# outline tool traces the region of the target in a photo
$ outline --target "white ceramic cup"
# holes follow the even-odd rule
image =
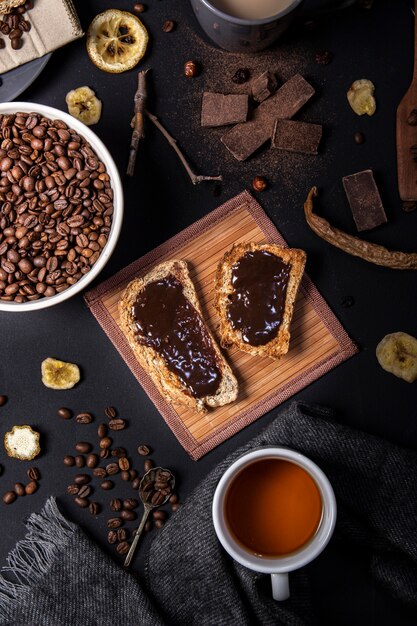
[[[226,551],[238,562],[248,568],[257,572],[271,574],[272,593],[274,600],[286,600],[290,594],[289,588],[288,573],[300,568],[310,562],[320,554],[326,546],[332,536],[335,526],[337,511],[336,501],[331,484],[321,469],[311,460],[297,451],[284,447],[264,447],[252,451],[238,458],[224,473],[217,486],[214,496],[212,510],[214,527],[218,538]],[[268,558],[254,555],[235,540],[229,529],[225,519],[225,499],[228,488],[235,477],[241,470],[256,461],[262,459],[280,459],[292,462],[304,469],[314,480],[320,492],[322,503],[322,514],[320,523],[314,536],[296,552],[280,557]]]

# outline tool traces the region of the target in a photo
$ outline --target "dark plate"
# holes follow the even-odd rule
[[[0,87],[0,102],[9,102],[13,100],[23,92],[37,78],[48,62],[52,54],[52,52],[40,58],[35,59],[2,75],[1,78],[2,83]]]

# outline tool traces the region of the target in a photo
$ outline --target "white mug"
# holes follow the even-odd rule
[[[226,551],[238,562],[248,568],[257,572],[271,574],[272,593],[274,600],[285,600],[290,596],[289,588],[288,573],[300,568],[310,562],[320,554],[328,543],[333,533],[336,521],[337,509],[335,497],[331,484],[321,469],[311,460],[297,451],[284,447],[264,447],[252,451],[238,458],[225,472],[217,485],[213,501],[212,511],[214,527],[218,538]],[[295,463],[303,469],[313,478],[320,492],[322,503],[322,513],[320,522],[314,536],[296,551],[281,557],[263,557],[255,555],[238,543],[231,533],[225,519],[225,497],[229,486],[235,477],[243,468],[260,459],[278,459],[285,460]]]

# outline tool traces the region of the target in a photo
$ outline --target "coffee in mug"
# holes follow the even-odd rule
[[[276,15],[294,4],[294,0],[211,0],[212,5],[224,13],[231,16],[242,19],[255,20],[268,18]]]

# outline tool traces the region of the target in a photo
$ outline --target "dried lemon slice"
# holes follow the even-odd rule
[[[41,449],[39,444],[40,434],[28,425],[23,425],[21,426],[14,426],[11,431],[6,432],[4,439],[4,446],[9,457],[16,458],[22,460],[32,460],[40,453]]]
[[[76,364],[64,362],[53,358],[48,358],[43,361],[41,365],[42,381],[44,385],[52,389],[69,389],[79,382],[80,378],[80,372],[79,368]]]
[[[102,107],[102,103],[96,96],[94,91],[87,86],[74,89],[66,94],[66,101],[69,113],[74,117],[87,125],[97,124],[101,116]]]
[[[121,73],[134,67],[141,60],[145,53],[148,41],[148,33],[142,22],[135,16],[128,12],[115,9],[109,9],[95,17],[88,29],[86,42],[88,54],[95,65],[106,72],[115,73]]]
[[[407,333],[401,332],[396,332],[387,335],[381,340],[376,349],[376,355],[379,363],[383,369],[410,383],[417,379],[417,339]]]
[[[367,79],[360,79],[353,83],[347,93],[347,98],[353,111],[358,115],[366,114],[370,116],[374,114],[376,110],[376,102],[374,97],[375,87],[371,81]]]

